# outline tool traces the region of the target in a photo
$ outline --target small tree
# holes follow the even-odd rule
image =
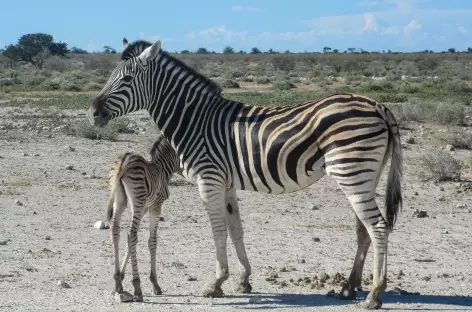
[[[329,53],[331,50],[331,48],[329,47],[324,47],[323,50],[324,53]]]
[[[350,52],[348,53],[354,53],[356,49],[357,48],[349,48],[346,50]]]
[[[472,47],[468,47],[467,51],[468,53],[472,53]]]
[[[333,53],[337,53],[335,54],[339,53],[339,50],[338,49],[334,49],[333,52]]]
[[[198,48],[196,52],[198,54],[207,54],[209,53],[207,49],[203,47],[199,48]]]
[[[456,51],[456,49],[454,48],[449,48],[448,51],[450,53],[455,53]]]
[[[191,52],[188,50],[183,50],[179,53],[184,54],[188,54]]]
[[[226,46],[223,51],[223,54],[234,54],[234,49],[230,46]]]
[[[259,54],[262,52],[256,47],[254,47],[252,48],[250,53],[253,54]]]
[[[80,48],[74,47],[72,47],[70,52],[72,53],[79,54],[87,54],[89,53],[85,50]]]
[[[109,54],[115,54],[116,52],[116,50],[109,46],[105,46],[103,47],[104,49],[104,53]]]

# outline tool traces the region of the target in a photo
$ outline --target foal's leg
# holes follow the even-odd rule
[[[162,202],[159,202],[149,208],[150,216],[150,234],[148,242],[148,245],[150,253],[151,263],[151,267],[150,280],[153,286],[153,293],[156,295],[161,295],[162,293],[161,289],[158,284],[157,280],[156,263],[157,237],[157,232],[159,219],[161,211]]]
[[[348,281],[348,283],[344,285],[340,294],[342,299],[347,299],[352,300],[356,299],[356,288],[361,287],[362,279],[362,275],[365,261],[371,242],[371,240],[366,228],[357,215],[356,216],[356,224],[357,242],[358,246],[353,266]]]
[[[132,281],[134,288],[134,301],[143,301],[143,297],[141,287],[138,269],[137,257],[136,252],[136,248],[138,239],[138,235],[139,227],[141,220],[145,213],[145,201],[146,199],[145,194],[137,194],[136,195],[137,191],[129,188],[127,183],[123,183],[129,197],[129,201],[132,212],[132,221],[131,226],[129,230],[128,237],[128,247],[131,259],[132,273],[133,278]]]
[[[110,221],[110,232],[114,250],[114,275],[113,275],[115,282],[115,292],[121,293],[123,290],[122,281],[123,277],[120,271],[119,256],[120,225],[121,217],[123,212],[126,208],[127,202],[126,194],[124,189],[120,183],[117,184],[113,207],[113,215]]]
[[[235,290],[236,292],[245,293],[249,293],[252,291],[252,287],[249,282],[249,278],[251,274],[251,267],[247,256],[243,238],[244,234],[239,212],[238,201],[235,188],[226,189],[226,195],[227,213],[226,213],[228,224],[229,234],[233,243],[234,244],[239,261],[239,265],[240,277],[236,285]]]

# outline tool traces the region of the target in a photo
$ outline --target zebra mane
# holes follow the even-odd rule
[[[152,45],[150,42],[143,40],[137,40],[127,46],[124,50],[121,55],[121,60],[126,60],[135,57],[139,56],[145,49]]]
[[[222,92],[222,88],[214,81],[200,73],[196,70],[191,67],[181,60],[171,55],[167,52],[161,50],[160,54],[162,54],[167,58],[168,58],[174,63],[178,66],[182,68],[190,74],[192,75],[205,84],[209,88],[209,92],[210,90],[218,95]]]

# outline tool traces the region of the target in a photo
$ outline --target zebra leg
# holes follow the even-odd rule
[[[203,297],[222,297],[224,294],[221,287],[224,281],[228,279],[229,275],[227,253],[227,236],[228,236],[225,211],[225,189],[223,186],[217,187],[213,184],[210,186],[206,184],[201,178],[198,182],[199,188],[199,192],[210,220],[213,235],[216,249],[216,266],[215,279],[208,284],[203,292]],[[211,182],[214,183],[213,179]]]
[[[148,246],[150,253],[151,263],[151,267],[150,280],[152,284],[153,288],[153,293],[156,295],[161,295],[162,293],[161,289],[157,282],[156,261],[157,239],[157,232],[159,219],[161,212],[161,207],[162,203],[160,202],[155,205],[150,207],[149,211],[150,213],[150,234],[148,242]]]
[[[120,229],[120,223],[122,214],[126,208],[127,204],[127,197],[120,182],[116,187],[116,192],[114,202],[114,208],[113,215],[110,221],[110,232],[114,250],[114,275],[113,275],[115,282],[115,292],[122,293],[123,289],[122,283],[123,277],[120,270],[119,257],[119,251]]]
[[[134,287],[134,301],[143,301],[143,298],[140,280],[139,276],[136,249],[138,239],[138,235],[139,227],[142,217],[145,211],[144,206],[144,200],[135,197],[131,198],[130,196],[130,204],[132,211],[132,221],[131,226],[129,230],[128,237],[128,247],[131,259],[132,275],[133,276],[132,283]]]
[[[238,201],[235,188],[226,189],[226,197],[227,221],[229,230],[229,234],[233,243],[234,244],[239,261],[239,268],[240,276],[238,281],[235,286],[235,291],[241,293],[249,293],[252,291],[252,287],[249,282],[249,278],[251,274],[251,267],[247,256],[243,238],[244,234],[239,212]]]
[[[370,246],[371,240],[366,228],[364,225],[356,215],[356,224],[357,242],[358,246],[355,259],[352,270],[349,277],[348,282],[343,287],[340,294],[340,298],[345,299],[352,300],[356,299],[356,288],[361,288],[362,278],[362,274],[364,266],[366,256]]]
[[[375,191],[359,195],[355,192],[350,196],[348,198],[356,213],[359,219],[362,223],[371,239],[374,250],[374,259],[373,282],[371,291],[364,302],[361,303],[360,306],[367,309],[379,309],[382,305],[382,301],[380,300],[381,294],[386,288],[387,284],[387,260],[388,238],[389,233],[386,220],[382,215],[375,201]],[[358,253],[364,251],[362,248],[366,249],[365,244]],[[363,242],[367,243],[366,238]],[[361,262],[359,260],[359,268]]]

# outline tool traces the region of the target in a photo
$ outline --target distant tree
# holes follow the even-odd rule
[[[250,53],[253,54],[259,54],[262,52],[256,47],[254,47],[252,48]]]
[[[389,54],[392,54],[392,51],[390,49],[386,52]]]
[[[449,48],[448,51],[450,53],[456,53],[456,49],[454,48]]]
[[[188,50],[183,50],[179,53],[184,54],[188,54],[191,52]]]
[[[468,53],[472,53],[472,47],[468,47],[467,51]]]
[[[324,47],[323,50],[324,53],[327,53],[331,51],[331,48],[329,47]]]
[[[230,46],[226,46],[223,51],[223,54],[234,54],[234,49]]]
[[[200,48],[198,48],[196,52],[198,54],[207,54],[209,53],[207,49],[202,47]]]
[[[339,53],[339,50],[338,49],[333,49],[333,53],[337,53],[335,54]]]
[[[284,53],[286,54],[290,54],[291,52],[289,50],[285,50]]]
[[[48,48],[52,55],[56,55],[62,57],[63,57],[70,51],[67,47],[67,43],[62,42],[58,42],[58,43],[53,42],[49,44]]]
[[[85,50],[77,47],[72,47],[70,51],[71,53],[78,54],[88,54],[88,51]]]
[[[241,50],[237,53],[240,54],[246,54],[246,52],[242,50]]]
[[[107,46],[102,47],[104,48],[104,51],[103,52],[107,54],[115,54],[116,52],[116,50],[111,47],[106,45]]]
[[[348,53],[354,53],[356,49],[357,48],[349,48],[346,50],[350,52]]]
[[[30,63],[40,69],[41,69],[46,58],[50,55],[56,53],[59,55],[63,52],[64,56],[68,51],[66,43],[55,43],[52,35],[41,33],[33,33],[24,35],[19,39],[17,45],[10,45],[5,48],[3,55],[14,61],[21,61],[26,63]]]
[[[275,52],[271,47],[268,51],[269,54],[275,54],[278,52]]]

